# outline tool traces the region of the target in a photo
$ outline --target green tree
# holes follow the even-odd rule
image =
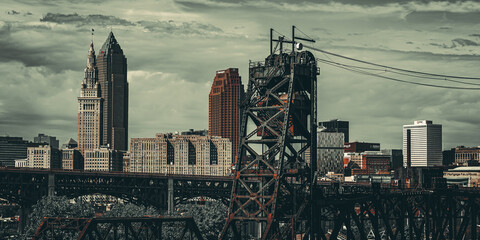
[[[63,196],[60,197],[56,196],[47,196],[38,201],[31,209],[31,213],[28,219],[25,231],[25,238],[28,238],[34,234],[39,225],[42,221],[44,217],[60,217],[83,218],[88,218],[93,217],[95,213],[92,205],[87,203],[75,202],[71,202],[67,197]],[[66,232],[62,234],[64,239],[68,239],[74,236]]]
[[[204,205],[196,204],[182,204],[177,207],[177,214],[185,216],[193,216],[194,220],[198,227],[204,238],[209,240],[218,239],[218,236],[225,222],[226,206],[220,202],[216,201],[207,201]]]
[[[106,212],[105,213],[102,217],[135,217],[152,216],[156,216],[161,215],[159,211],[153,207],[149,206],[136,205],[131,203],[127,203],[123,204],[117,204],[112,207],[110,211]]]

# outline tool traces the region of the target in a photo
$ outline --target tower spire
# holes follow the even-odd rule
[[[87,59],[87,67],[88,69],[92,69],[96,66],[95,65],[96,62],[95,57],[96,59],[95,54],[93,40],[92,38],[90,45],[89,51]]]

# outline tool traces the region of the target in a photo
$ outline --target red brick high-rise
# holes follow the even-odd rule
[[[238,68],[230,68],[225,70],[217,71],[214,79],[209,97],[209,136],[219,136],[230,139],[232,143],[232,161],[236,160],[240,136],[241,110],[240,105],[244,95],[244,91],[238,71]]]

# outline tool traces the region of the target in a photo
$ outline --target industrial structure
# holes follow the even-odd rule
[[[177,239],[204,240],[192,217],[170,216],[160,216],[158,217],[144,217],[106,218],[62,218],[48,217],[44,218],[35,233],[33,240],[48,239],[61,239],[65,237],[65,232],[71,233],[74,236],[78,235],[77,240],[116,239]],[[58,230],[62,230],[59,234]]]
[[[477,226],[479,222],[480,192],[475,188],[446,188],[441,182],[421,188],[400,188],[387,185],[373,184],[318,182],[312,190],[314,210],[319,220],[314,227],[319,234],[313,239],[334,239],[341,238],[360,239],[381,238],[398,239],[426,239],[428,235],[433,239],[478,239],[480,230]],[[234,179],[230,177],[211,177],[171,175],[114,173],[98,172],[58,171],[35,169],[0,168],[0,197],[27,209],[43,196],[52,195],[66,196],[72,198],[94,193],[99,193],[118,197],[137,204],[149,205],[172,212],[175,205],[198,197],[208,197],[228,204]],[[72,219],[56,219],[57,226],[72,223]],[[290,235],[282,235],[279,239],[292,239]],[[25,215],[21,215],[19,223],[24,224]],[[298,236],[305,237],[305,231],[299,231]],[[246,185],[253,185],[253,181],[246,181]],[[23,214],[29,211],[21,210]]]
[[[229,239],[231,235],[236,239],[241,239],[241,226],[243,222],[258,222],[261,226],[261,239],[275,239],[283,237],[294,239],[299,232],[309,235],[314,231],[312,221],[312,196],[311,192],[316,166],[317,133],[316,120],[316,80],[319,73],[314,55],[307,51],[295,51],[296,40],[302,39],[295,36],[295,27],[292,27],[292,39],[288,40],[283,36],[273,39],[273,28],[270,32],[270,54],[263,62],[250,62],[248,87],[242,107],[243,113],[240,131],[241,137],[235,169],[235,175],[226,223],[219,239]],[[304,158],[306,149],[310,149],[311,163],[309,167]],[[287,44],[292,44],[289,52],[284,48]],[[252,179],[257,182],[249,183]]]

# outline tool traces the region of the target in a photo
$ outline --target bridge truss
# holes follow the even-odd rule
[[[162,217],[109,218],[53,218],[55,217],[44,218],[37,229],[33,238],[34,240],[49,239],[65,239],[71,237],[80,240],[107,239],[150,239],[154,240],[169,239],[191,239],[204,240],[192,217]]]
[[[455,189],[444,188],[427,190],[415,189],[387,189],[374,186],[370,188],[333,188],[329,186],[317,186],[314,192],[316,200],[315,204],[319,220],[315,228],[319,232],[318,239],[373,239],[377,240],[384,239],[396,240],[431,239],[480,239],[479,211],[480,205],[480,192],[479,188]]]
[[[272,38],[273,28],[270,33],[270,55],[262,62],[251,62],[249,70],[249,81],[245,100],[242,104],[241,136],[229,209],[225,226],[219,239],[228,239],[232,234],[235,239],[242,239],[239,228],[243,222],[257,222],[261,224],[262,239],[274,239],[284,236],[294,239],[298,233],[308,235],[311,222],[311,187],[313,175],[316,169],[316,80],[319,73],[314,55],[307,51],[299,52],[295,51],[295,35],[295,27],[292,27],[292,39],[288,40],[283,36],[279,36],[278,40]],[[285,42],[293,45],[290,52],[283,51]],[[307,155],[311,160],[310,165],[306,159]],[[272,49],[275,41],[276,47]]]

